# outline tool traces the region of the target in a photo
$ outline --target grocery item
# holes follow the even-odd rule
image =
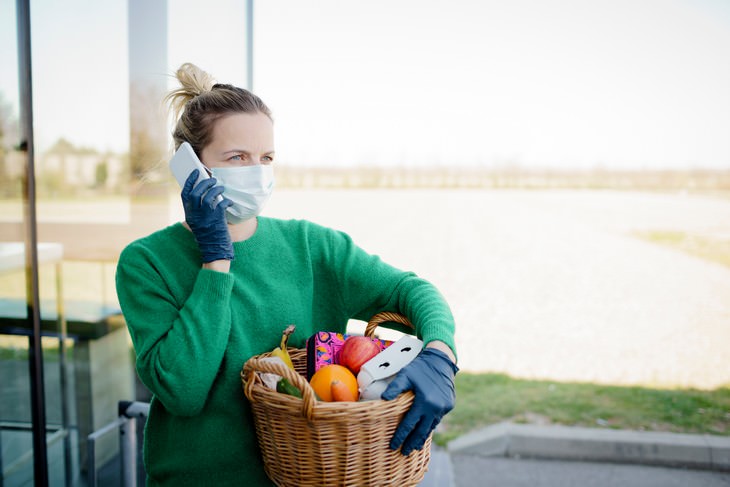
[[[338,380],[334,380],[331,384],[331,393],[333,401],[358,401],[357,393],[350,388],[344,383]]]
[[[279,364],[294,370],[294,366],[287,349],[287,344],[288,338],[295,330],[295,325],[290,325],[283,331],[281,341],[279,346],[272,350],[271,355],[262,359],[265,362]],[[300,390],[293,385],[285,378],[277,374],[269,372],[258,372],[263,383],[269,388],[278,392],[287,394],[301,398],[302,394]]]
[[[306,376],[309,381],[314,373],[320,368],[329,364],[337,363],[336,358],[346,339],[355,335],[323,331],[313,334],[306,342],[307,361],[306,366]],[[382,351],[393,342],[373,337]]]
[[[351,396],[357,400],[358,392],[357,379],[346,367],[335,364],[329,364],[317,370],[310,380],[310,385],[319,398],[324,401],[330,402],[334,400],[332,392],[332,386],[335,381],[339,382],[347,388],[351,392]],[[340,388],[340,386],[335,387]]]
[[[381,352],[381,348],[375,339],[363,336],[349,336],[344,342],[335,359],[335,363],[345,366],[356,375],[358,374],[362,365],[376,355]]]
[[[294,369],[294,366],[287,350],[287,344],[289,336],[294,332],[296,328],[294,324],[290,325],[283,331],[281,341],[279,346],[275,348],[272,352],[272,356],[280,357],[289,368]]]
[[[410,335],[405,335],[367,362],[363,364],[357,377],[360,400],[371,400],[378,399],[396,373],[415,358],[423,348],[423,342]]]
[[[290,383],[287,379],[282,377],[276,384],[276,391],[282,393],[290,395],[295,397],[302,398],[302,394],[300,390]]]

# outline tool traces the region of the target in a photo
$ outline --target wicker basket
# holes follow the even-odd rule
[[[271,354],[256,355],[246,362],[241,373],[245,393],[252,406],[257,436],[268,476],[279,486],[414,486],[423,479],[430,457],[431,435],[420,450],[415,450],[406,456],[389,448],[389,442],[398,424],[413,402],[413,392],[405,392],[392,401],[379,400],[358,402],[318,402],[306,378],[306,351],[302,349],[288,348],[296,372],[284,366],[259,360]],[[304,393],[302,399],[276,392],[264,386],[256,372],[271,372],[285,377]],[[372,317],[366,328],[365,335],[371,337],[379,324],[392,321],[413,327],[403,315],[385,312]]]

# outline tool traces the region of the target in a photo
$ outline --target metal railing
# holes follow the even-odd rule
[[[106,425],[90,434],[87,438],[88,448],[88,487],[97,487],[97,470],[95,454],[95,447],[97,439],[117,429],[119,430],[120,452],[120,464],[122,487],[137,487],[137,419],[146,420],[149,413],[149,403],[132,401],[120,401],[118,405],[119,417]]]

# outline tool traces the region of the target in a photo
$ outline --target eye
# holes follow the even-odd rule
[[[244,155],[242,154],[236,154],[228,158],[229,161],[240,161],[244,160]]]
[[[268,156],[263,156],[262,160],[269,163],[273,162],[274,159],[273,156],[270,156],[266,155]]]

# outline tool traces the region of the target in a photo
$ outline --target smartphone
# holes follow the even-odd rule
[[[181,188],[182,188],[193,170],[200,169],[196,185],[202,180],[209,178],[207,170],[198,158],[191,146],[188,142],[183,142],[170,161],[170,168]]]

